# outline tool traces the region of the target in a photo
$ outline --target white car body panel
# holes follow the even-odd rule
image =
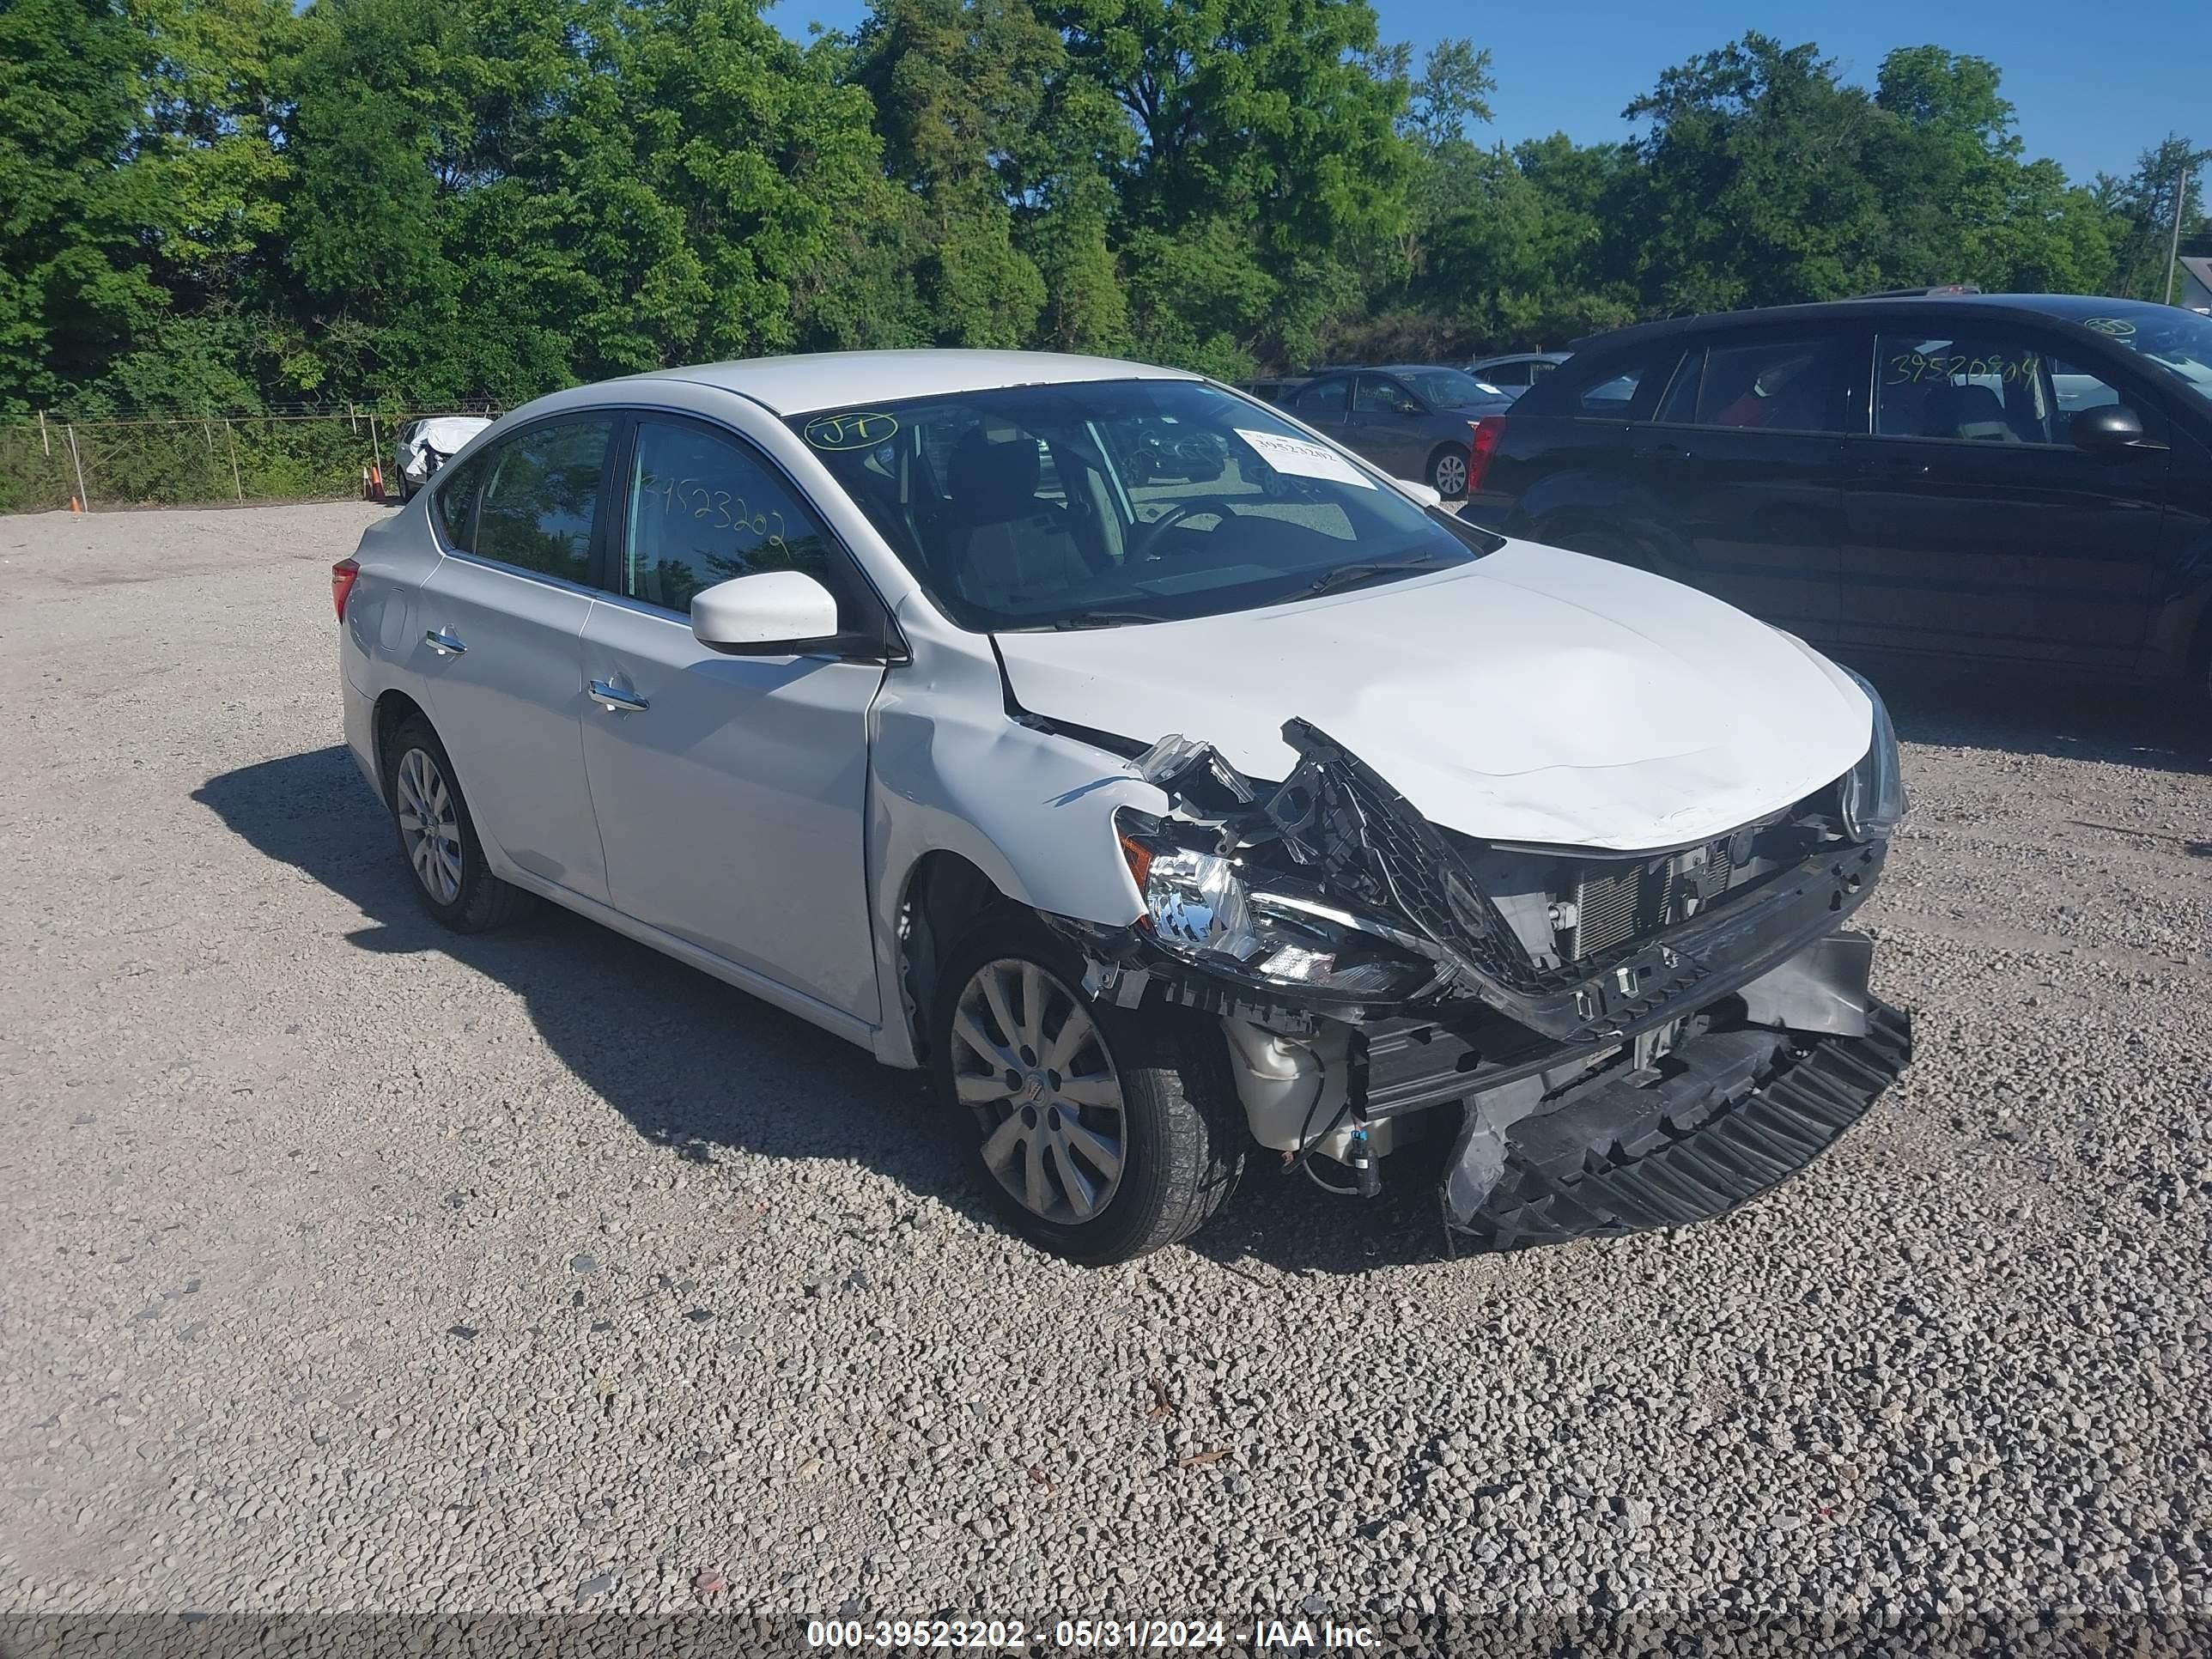
[[[1003,387],[1109,380],[1200,380],[1186,371],[1082,356],[1020,351],[924,349],[837,352],[769,357],[661,371],[589,388],[601,401],[616,400],[632,388],[656,382],[677,381],[736,392],[781,416]]]
[[[404,471],[418,480],[429,476],[429,453],[448,457],[457,454],[494,422],[483,416],[446,416],[428,418],[411,426],[402,446]]]
[[[684,618],[659,608],[610,597],[595,604],[583,629],[584,674],[646,702],[641,714],[589,704],[581,725],[583,756],[605,860],[610,902],[626,914],[871,1024],[880,1012],[864,872],[868,711],[885,672],[881,665],[810,658],[724,656],[699,643]]]
[[[423,626],[401,657],[420,678],[420,697],[464,781],[480,837],[514,866],[590,899],[608,899],[605,865],[583,763],[582,630],[594,599],[586,590],[468,559],[446,558],[422,584],[417,608]],[[465,651],[441,653],[424,637],[434,631],[460,641]]]
[[[463,453],[543,416],[585,408],[685,411],[744,435],[781,468],[852,555],[900,627],[911,659],[886,666],[808,658],[727,659],[701,647],[674,613],[517,573],[443,548],[429,513],[439,484],[364,537],[343,633],[348,744],[380,790],[374,706],[392,693],[422,705],[448,748],[493,872],[849,1039],[894,1065],[918,1063],[901,976],[900,916],[916,866],[932,852],[962,857],[1017,903],[1117,928],[1144,908],[1115,837],[1115,809],[1166,810],[1166,798],[1114,753],[1015,717],[1006,690],[1028,711],[1146,742],[1174,732],[1208,741],[1256,777],[1282,777],[1292,763],[1279,727],[1304,717],[1353,750],[1440,824],[1483,837],[1624,851],[1684,844],[1790,804],[1847,770],[1868,748],[1871,711],[1856,685],[1811,650],[1703,595],[1623,567],[1517,543],[1462,568],[1249,613],[1091,631],[982,635],[950,623],[783,416],[1000,386],[1194,375],[1121,362],[1034,353],[847,353],[684,368],[554,393],[477,434]],[[623,716],[590,701],[588,682],[620,677],[651,713]],[[470,645],[466,654],[440,656],[423,635],[447,628]]]
[[[1617,564],[1523,542],[1455,570],[1267,609],[1108,630],[1003,633],[998,640],[1018,701],[1033,712],[1149,743],[1175,732],[1213,744],[1235,766],[1264,780],[1285,777],[1297,761],[1279,730],[1293,716],[1309,720],[1372,765],[1433,822],[1486,839],[1637,852],[1694,842],[1795,802],[1851,768],[1871,740],[1871,707],[1856,685],[1790,638],[1697,591]]]

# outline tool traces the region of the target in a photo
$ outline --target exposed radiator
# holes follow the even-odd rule
[[[1728,890],[1731,875],[1729,842],[1725,837],[1706,847],[1664,859],[1637,863],[1595,864],[1583,867],[1572,896],[1576,908],[1576,922],[1567,955],[1569,960],[1585,958],[1685,919],[1692,912],[1691,899],[1700,910]]]

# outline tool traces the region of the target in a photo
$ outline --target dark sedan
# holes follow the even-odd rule
[[[1493,529],[1644,567],[1699,587],[1832,651],[2027,665],[2180,686],[2212,702],[2212,321],[2177,307],[2087,296],[1964,295],[1880,298],[1682,319],[1639,326],[1583,343],[1571,361],[1536,382],[1505,417],[1480,423],[1467,516]]]
[[[1457,368],[1413,364],[1380,367],[1339,368],[1317,372],[1302,386],[1281,397],[1282,405],[1299,419],[1398,477],[1428,483],[1449,500],[1466,494],[1474,421],[1512,408],[1512,399]]]

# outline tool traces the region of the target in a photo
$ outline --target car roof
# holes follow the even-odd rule
[[[1574,355],[1570,351],[1534,350],[1497,354],[1474,360],[1469,368],[1479,368],[1483,366],[1537,361],[1559,362],[1569,360]]]
[[[1109,358],[1038,352],[933,349],[834,352],[765,357],[668,368],[606,384],[674,380],[711,386],[746,397],[780,416],[949,394],[1023,386],[1146,379],[1186,380],[1203,379],[1185,371]]]
[[[1878,296],[1699,314],[1634,325],[1575,342],[1578,351],[1651,343],[1686,333],[1756,328],[1800,322],[1861,321],[1871,317],[1921,320],[1975,318],[1989,321],[2030,312],[2071,324],[2143,306],[2146,302],[2099,296],[2021,294],[1960,294],[1931,295]]]

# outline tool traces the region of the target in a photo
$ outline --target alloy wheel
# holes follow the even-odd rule
[[[459,896],[463,870],[459,826],[454,798],[435,759],[422,748],[411,748],[402,757],[396,773],[398,824],[408,858],[426,891],[439,903],[451,905]]]
[[[1468,465],[1466,460],[1457,454],[1449,453],[1438,458],[1434,471],[1433,486],[1446,498],[1456,497],[1465,492],[1468,478]]]
[[[1121,1086],[1101,1032],[1080,999],[1049,971],[1034,962],[1005,957],[981,967],[963,988],[953,1021],[953,1078],[957,1097],[976,1115],[985,1165],[1015,1200],[1041,1219],[1064,1225],[1091,1220],[1109,1203],[1119,1186],[1127,1159],[1127,1121]]]

